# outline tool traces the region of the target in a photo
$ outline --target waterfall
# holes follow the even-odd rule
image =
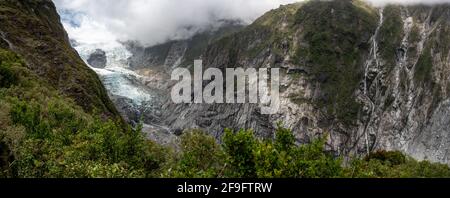
[[[377,69],[379,69],[378,49],[378,45],[377,41],[379,32],[383,24],[383,13],[384,9],[382,7],[379,11],[379,22],[374,34],[371,39],[371,43],[372,45],[370,50],[369,57],[366,62],[365,65],[363,92],[363,96],[365,101],[369,104],[370,108],[368,111],[369,119],[365,125],[364,128],[364,135],[367,152],[368,155],[370,153],[369,136],[368,131],[368,127],[371,121],[372,114],[375,110],[375,104],[370,97],[369,92],[369,84],[368,86],[370,67],[374,64]]]

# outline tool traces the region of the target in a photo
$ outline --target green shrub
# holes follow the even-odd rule
[[[12,71],[9,65],[4,64],[0,62],[0,88],[7,88],[16,83],[17,79],[17,75]]]
[[[422,161],[420,162],[397,151],[379,151],[361,159],[355,159],[351,162],[350,166],[345,169],[343,177],[370,178],[446,178],[450,177],[450,169],[448,165],[436,163],[431,163],[427,161]]]
[[[226,128],[223,138],[223,147],[225,152],[228,156],[227,161],[233,171],[230,176],[235,177],[256,177],[255,162],[254,163],[253,152],[257,142],[254,136],[253,131],[249,130],[241,130],[235,134],[232,130]]]
[[[181,138],[181,152],[178,160],[175,165],[165,176],[171,177],[196,178],[210,178],[221,177],[223,173],[224,165],[224,155],[223,151],[220,146],[212,136],[210,136],[199,130],[193,130],[183,134]]]
[[[284,177],[305,178],[330,177],[339,177],[341,174],[341,160],[330,155],[324,150],[325,142],[325,138],[318,139],[309,144],[298,146],[295,145],[295,139],[291,131],[278,125],[276,141],[264,141],[256,139],[251,131],[246,131],[242,130],[234,135],[231,130],[227,130],[224,136],[224,149],[228,156],[228,161],[231,166],[230,177],[255,177],[278,178]]]
[[[281,151],[285,151],[287,152],[291,150],[295,145],[295,140],[296,142],[294,135],[291,131],[291,130],[285,128],[281,126],[281,123],[278,123],[278,127],[276,131],[275,146],[277,150]]]
[[[16,84],[18,80],[18,76],[16,72],[14,72],[13,68],[15,65],[19,65],[23,63],[19,59],[14,53],[1,49],[0,50],[0,88],[8,88],[12,85]]]
[[[367,161],[374,160],[378,160],[382,162],[384,164],[391,165],[393,166],[402,164],[406,162],[406,156],[402,153],[398,151],[378,151],[376,152],[371,154],[365,157],[366,162]]]
[[[11,119],[15,124],[19,124],[24,126],[27,130],[29,135],[35,138],[39,138],[43,139],[45,138],[49,138],[51,129],[50,125],[47,120],[41,117],[41,106],[33,101],[29,102],[23,101],[17,101],[14,105],[11,110]]]

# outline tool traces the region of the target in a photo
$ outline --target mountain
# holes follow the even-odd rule
[[[47,82],[47,83],[71,98],[79,105],[89,112],[97,112],[107,117],[119,118],[119,114],[113,104],[108,97],[107,93],[100,80],[94,72],[86,66],[78,54],[70,45],[69,39],[62,25],[54,4],[51,0],[26,0],[22,1],[8,0],[2,0],[0,3],[0,23],[2,24],[0,28],[0,41],[2,48],[6,48],[15,52],[24,58],[29,68]]]
[[[408,6],[392,5],[378,9],[358,0],[312,1],[282,6],[267,13],[248,26],[231,21],[225,21],[205,32],[200,32],[190,39],[166,42],[155,46],[144,47],[134,42],[117,42],[95,45],[69,39],[62,25],[54,4],[49,0],[2,0],[0,4],[0,134],[0,177],[38,178],[87,177],[215,177],[219,178],[292,177],[300,178],[343,177],[450,177],[450,168],[446,165],[428,161],[448,163],[449,87],[449,30],[450,6],[446,4],[430,6],[420,5]],[[192,59],[203,58],[204,68],[215,67],[223,70],[228,67],[260,68],[275,67],[281,69],[281,110],[275,115],[263,115],[257,104],[174,104],[170,98],[170,91],[175,82],[168,80],[174,68],[192,68]],[[404,154],[414,156],[418,161]]]
[[[274,67],[282,69],[281,111],[274,115],[264,115],[260,114],[258,105],[246,104],[202,104],[182,105],[174,104],[168,99],[170,82],[162,80],[150,85],[156,87],[164,84],[158,106],[162,104],[158,124],[166,126],[174,135],[188,128],[199,128],[207,131],[219,140],[224,128],[252,128],[259,137],[270,138],[274,137],[273,130],[277,122],[282,121],[285,127],[293,129],[298,142],[306,143],[325,134],[329,135],[327,149],[338,155],[362,155],[378,150],[399,150],[420,159],[449,163],[448,141],[449,109],[449,52],[450,8],[449,4],[429,5],[388,5],[379,9],[359,0],[337,0],[335,1],[311,1],[283,6],[267,13],[248,26],[234,33],[222,37],[210,43],[202,54],[204,69],[211,67],[223,69],[227,67],[242,67],[247,68]],[[184,68],[182,55],[174,59],[164,59],[170,48],[175,52],[184,52],[185,42],[164,44],[145,49],[131,50],[131,62],[137,72],[163,65],[167,73],[178,66]],[[146,72],[151,77],[157,75]]]

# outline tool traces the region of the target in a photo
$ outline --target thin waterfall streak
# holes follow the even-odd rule
[[[364,132],[365,141],[367,152],[367,154],[370,154],[370,150],[368,129],[368,125],[370,124],[372,115],[375,110],[375,106],[374,102],[370,99],[369,92],[368,82],[369,78],[369,73],[370,67],[374,62],[377,69],[379,68],[378,53],[378,46],[377,41],[379,32],[383,24],[384,17],[383,16],[383,11],[382,7],[379,11],[379,15],[380,17],[379,22],[374,34],[371,39],[372,44],[372,48],[369,53],[369,57],[366,63],[365,64],[364,85],[363,94],[367,102],[369,103],[370,107],[369,113],[369,118],[366,124],[365,123]]]

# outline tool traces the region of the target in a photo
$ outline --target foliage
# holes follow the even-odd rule
[[[209,139],[204,133],[197,131],[190,135],[185,135],[183,139],[187,138],[189,144],[183,143],[181,145],[189,145],[195,149],[183,147],[183,155],[188,154],[190,161],[191,166],[185,166],[185,156],[178,160],[178,165],[185,169],[176,168],[173,170],[184,170],[181,172],[190,174],[171,174],[172,177],[196,177],[257,178],[316,178],[357,177],[384,178],[401,177],[405,178],[428,177],[450,177],[450,168],[446,165],[424,161],[420,162],[397,151],[377,151],[364,158],[353,158],[348,165],[344,165],[342,159],[331,154],[325,150],[326,137],[317,139],[308,144],[296,145],[294,136],[290,130],[279,126],[276,132],[275,141],[256,139],[251,130],[241,130],[237,132],[227,129],[223,137],[223,143],[221,147],[212,139],[204,141],[204,138]],[[209,142],[215,146],[212,147],[204,146],[205,142]],[[215,150],[215,154],[207,152]],[[209,170],[206,175],[204,170]],[[196,150],[202,152],[190,152]],[[202,159],[200,155],[206,155]],[[223,156],[224,160],[220,160]]]
[[[50,98],[48,103],[43,105],[35,102],[25,102],[13,97],[10,113],[12,123],[24,127],[25,134],[20,141],[20,146],[13,151],[15,160],[11,164],[13,177],[144,177],[158,168],[163,154],[161,150],[155,149],[156,145],[146,142],[142,136],[140,130],[131,130],[123,131],[121,125],[111,121],[104,122],[99,119],[80,114],[75,110],[70,108],[70,104],[58,104],[59,100]]]
[[[378,160],[384,162],[382,163],[387,163],[390,165],[398,165],[402,164],[406,162],[406,158],[401,152],[395,151],[387,152],[389,151],[378,151],[376,152],[371,154],[365,157],[366,162],[367,161],[374,160]]]
[[[326,177],[335,177],[339,176],[341,167],[341,161],[328,154],[324,151],[324,139],[319,139],[309,144],[298,146],[295,145],[295,139],[291,131],[285,128],[279,127],[276,132],[276,141],[264,141],[256,139],[251,131],[246,131],[242,130],[234,135],[231,130],[227,130],[224,137],[224,148],[229,156],[227,161],[231,164],[231,177],[263,177],[268,178],[291,177],[309,178]]]
[[[379,151],[374,153],[363,159],[354,159],[346,170],[342,177],[375,178],[448,178],[450,175],[450,168],[446,165],[435,163],[431,163],[427,161],[422,161],[420,162],[399,152],[393,151],[389,152],[385,151]]]
[[[210,178],[220,177],[224,166],[223,160],[224,154],[220,146],[212,136],[208,136],[203,132],[199,130],[193,130],[183,134],[181,138],[181,150],[180,154],[172,166],[164,175],[166,177],[176,177],[189,178],[204,177]]]
[[[18,78],[16,74],[13,70],[18,61],[18,57],[14,54],[10,52],[6,51],[0,51],[0,88],[5,87],[7,88],[16,83],[17,83]]]
[[[0,102],[1,106],[0,113],[0,135],[2,175],[6,177],[142,177],[151,176],[155,170],[159,169],[164,160],[165,149],[151,142],[145,140],[139,128],[135,129],[124,129],[121,121],[105,120],[87,113],[70,99],[64,96],[42,81],[27,68],[21,58],[9,51],[0,50],[0,61],[14,78],[5,77],[1,79],[15,79],[9,86],[1,86],[0,91]]]
[[[254,155],[253,151],[257,148],[257,141],[253,135],[253,131],[249,130],[241,130],[235,134],[232,130],[225,129],[225,133],[223,139],[223,146],[225,151],[228,156],[227,161],[230,165],[232,172],[230,173],[232,177],[256,177],[256,172]]]

